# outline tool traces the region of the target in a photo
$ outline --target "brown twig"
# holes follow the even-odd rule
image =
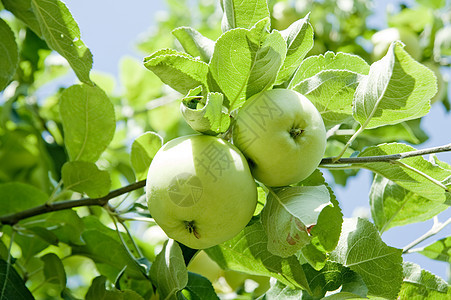
[[[112,191],[105,196],[97,198],[84,198],[73,200],[58,201],[53,203],[45,204],[38,206],[22,211],[8,215],[0,216],[0,223],[4,225],[13,225],[23,219],[38,215],[61,210],[70,209],[75,207],[88,206],[103,206],[108,203],[109,200],[129,192],[136,190],[145,186],[147,180],[142,180]]]

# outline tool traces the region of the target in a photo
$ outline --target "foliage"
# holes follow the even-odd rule
[[[419,249],[412,249],[420,242],[436,233],[451,222],[442,222],[401,250],[386,244],[380,235],[391,228],[435,218],[450,205],[451,166],[432,155],[427,159],[421,156],[451,150],[450,145],[418,150],[428,137],[421,127],[421,118],[428,114],[432,105],[450,106],[445,73],[450,67],[450,9],[446,1],[419,1],[411,7],[403,6],[387,18],[389,27],[408,29],[417,40],[421,54],[416,60],[407,52],[407,40],[388,42],[385,56],[376,60],[372,52],[371,38],[378,29],[367,26],[368,17],[373,16],[371,1],[305,1],[245,0],[197,1],[194,11],[190,1],[167,0],[168,18],[160,20],[155,30],[138,44],[144,58],[142,63],[127,57],[120,62],[120,93],[110,77],[92,72],[93,58],[68,7],[60,0],[0,0],[0,162],[0,299],[231,299],[344,299],[355,298],[446,299],[451,293],[448,284],[441,278],[404,259],[403,254],[413,251],[449,265],[451,237],[445,237]],[[328,130],[327,156],[319,166],[332,174],[330,183],[319,169],[302,182],[276,189],[259,184],[259,206],[252,220],[236,237],[205,251],[224,273],[242,275],[238,283],[211,278],[188,271],[187,266],[196,251],[166,237],[150,216],[143,197],[147,170],[159,148],[173,138],[198,132],[228,139],[237,111],[251,96],[272,88],[292,89],[306,95],[320,112]],[[375,174],[369,197],[372,220],[344,217],[333,191],[336,184],[343,185],[363,167]],[[80,81],[70,86],[62,85],[45,98],[40,93],[48,82],[60,85],[58,79],[71,69]],[[256,282],[258,278],[270,278],[271,286]]]

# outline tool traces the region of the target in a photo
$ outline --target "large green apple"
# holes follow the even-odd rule
[[[282,89],[274,89],[260,93],[249,98],[237,114],[233,130],[233,142],[248,159],[253,176],[259,181],[268,186],[286,186],[300,181],[308,177],[318,166],[324,154],[326,143],[326,130],[321,115],[313,104],[304,96],[292,90]]]
[[[168,236],[192,248],[199,249],[211,247],[232,238],[242,230],[250,220],[256,207],[257,199],[257,188],[245,158],[233,145],[219,138],[205,135],[192,135],[174,139],[163,146],[156,154],[149,168],[146,189],[146,195],[150,212],[155,221],[165,232]]]

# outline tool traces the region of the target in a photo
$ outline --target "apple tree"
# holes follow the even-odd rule
[[[69,8],[62,0],[0,0],[0,280],[0,299],[407,299],[449,299],[451,292],[448,282],[408,259],[407,253],[418,253],[449,266],[451,249],[450,235],[418,245],[447,227],[451,219],[439,221],[438,214],[447,211],[451,201],[451,163],[440,159],[436,153],[451,152],[451,144],[422,147],[428,136],[420,123],[434,105],[450,109],[447,85],[451,60],[451,25],[449,0],[422,1],[387,14],[387,28],[372,27],[368,22],[375,13],[370,1],[299,1],[247,0],[195,1],[167,1],[169,14],[137,46],[143,53],[141,62],[129,57],[120,60],[119,85],[113,76],[92,70],[93,57]],[[334,191],[365,169],[373,174],[367,201],[372,215],[353,218],[342,211],[343,202]],[[391,229],[433,219],[434,226],[401,249],[389,244],[381,234]],[[68,72],[77,77],[74,83],[61,80]]]

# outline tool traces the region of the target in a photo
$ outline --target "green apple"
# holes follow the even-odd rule
[[[324,154],[326,145],[326,130],[321,116],[317,109],[306,97],[295,91],[284,89],[273,89],[255,95],[248,99],[237,114],[232,134],[234,143],[248,159],[253,176],[259,181],[268,186],[284,186],[296,183],[308,177],[318,166]]]
[[[207,248],[221,243],[233,237],[241,231],[250,220],[256,207],[257,199],[257,188],[245,158],[233,145],[219,138],[205,135],[191,135],[174,139],[165,144],[156,154],[149,168],[146,187],[146,195],[150,212],[155,221],[165,232],[169,237],[189,247],[197,249]]]
[[[422,53],[418,38],[416,34],[408,29],[391,27],[392,28],[387,28],[377,32],[371,37],[371,41],[373,44],[373,53],[372,51],[373,60],[376,61],[382,58],[386,53],[391,43],[395,41],[402,41],[405,45],[405,50],[416,60],[421,59]]]
[[[223,276],[224,272],[215,261],[210,258],[205,251],[201,250],[193,257],[187,267],[188,271],[196,273],[201,275],[207,278],[210,282],[214,284],[219,278]]]

